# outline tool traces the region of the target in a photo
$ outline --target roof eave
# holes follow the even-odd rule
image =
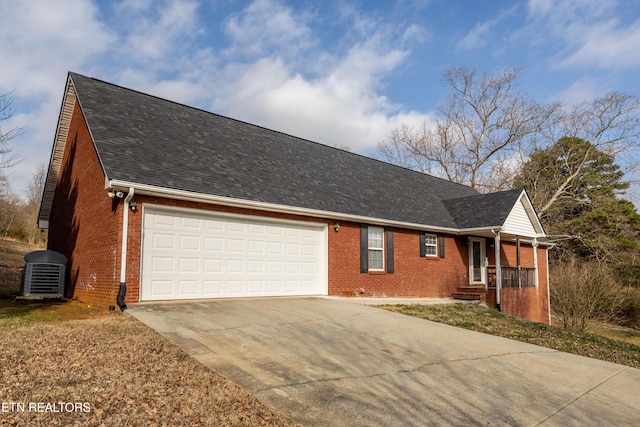
[[[297,215],[301,215],[360,223],[364,223],[423,231],[438,232],[455,235],[473,235],[491,237],[502,231],[502,226],[488,226],[460,229],[448,227],[441,227],[423,224],[391,220],[336,212],[247,200],[193,192],[162,187],[114,179],[105,179],[105,189],[120,189],[127,190],[131,187],[135,188],[136,195],[143,195],[168,198],[172,199],[221,205],[225,206]],[[535,237],[529,236],[519,236],[525,241],[533,241],[545,235],[541,234]],[[540,245],[548,245],[548,243],[539,242]]]
[[[460,230],[455,228],[443,227],[364,216],[285,205],[248,200],[206,194],[130,182],[115,179],[105,180],[105,189],[127,189],[134,186],[137,195],[144,195],[162,197],[180,200],[216,204],[233,207],[289,214],[309,216],[338,220],[373,224],[377,225],[454,234],[460,234]]]
[[[49,225],[49,219],[62,162],[70,124],[77,97],[70,75],[68,74],[65,92],[61,106],[55,135],[48,169],[38,215],[38,227],[42,229],[47,229]]]

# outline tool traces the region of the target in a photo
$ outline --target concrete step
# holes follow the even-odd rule
[[[468,300],[483,300],[485,293],[485,289],[478,287],[458,287],[455,292],[451,293],[451,297],[455,299]]]

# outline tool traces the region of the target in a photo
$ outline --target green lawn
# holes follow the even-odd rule
[[[515,318],[507,316],[495,310],[474,304],[448,304],[444,305],[384,305],[379,307],[387,310],[463,328],[555,349],[562,351],[634,367],[640,369],[640,345],[621,340],[623,337],[629,340],[638,339],[638,336],[626,337],[627,333],[615,331],[609,331],[611,338],[597,334],[587,333],[570,333],[561,328]]]

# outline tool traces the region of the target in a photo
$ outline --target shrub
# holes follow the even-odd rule
[[[579,263],[575,261],[569,261],[554,266],[552,274],[553,281],[551,285],[551,307],[554,313],[561,319],[564,328],[571,331],[583,331],[602,321],[619,323],[627,315],[632,315],[632,290],[621,286],[615,281],[613,271],[605,264],[593,262],[587,263]]]

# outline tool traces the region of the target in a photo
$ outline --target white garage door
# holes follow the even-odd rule
[[[286,222],[246,216],[224,216],[196,210],[177,210],[146,206],[143,221],[142,276],[141,301],[185,299],[268,296],[318,295],[327,294],[326,253],[326,225],[302,222]]]

